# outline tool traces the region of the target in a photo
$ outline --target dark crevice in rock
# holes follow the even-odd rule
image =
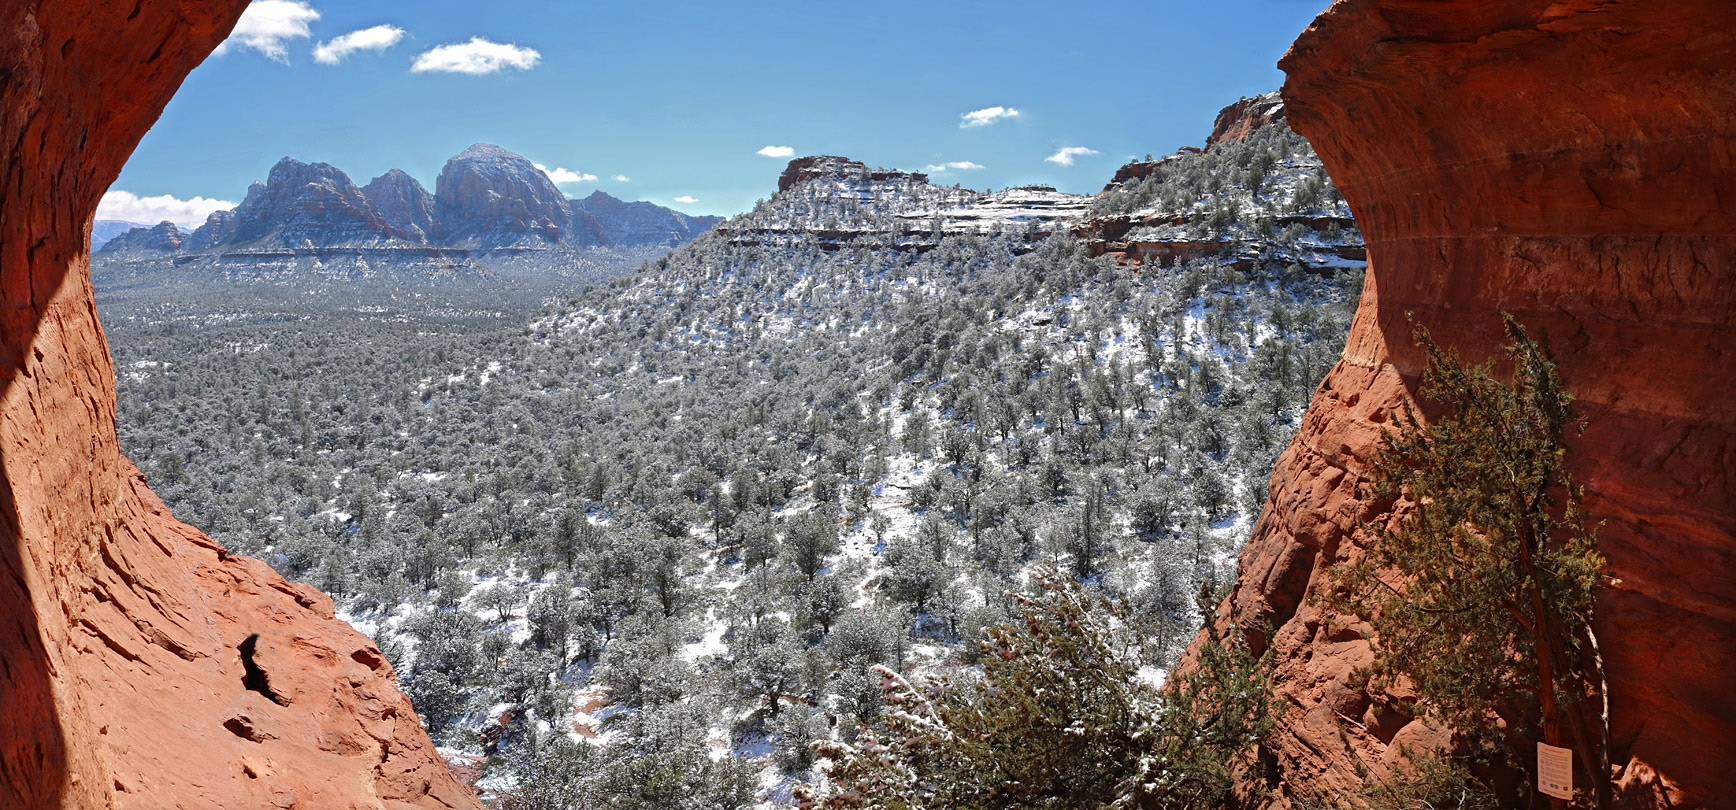
[[[271,689],[264,671],[253,661],[259,636],[256,632],[250,635],[238,646],[244,671],[243,684],[247,690],[257,692],[273,702],[282,705],[286,702]]]

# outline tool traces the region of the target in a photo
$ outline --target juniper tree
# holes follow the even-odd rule
[[[1239,644],[1224,645],[1209,635],[1194,668],[1173,678],[1161,691],[1146,674],[1147,651],[1135,617],[1126,607],[1051,570],[1041,575],[1042,593],[1017,597],[1025,612],[1020,620],[985,630],[980,678],[937,679],[920,689],[887,667],[879,667],[889,711],[882,728],[864,729],[857,745],[821,741],[815,748],[829,760],[825,807],[902,809],[927,808],[1212,808],[1228,806],[1230,763],[1271,731],[1273,710],[1264,666]]]
[[[1596,532],[1580,511],[1581,492],[1565,468],[1567,434],[1582,430],[1546,345],[1506,315],[1512,376],[1506,384],[1496,378],[1491,360],[1472,366],[1417,327],[1414,334],[1426,361],[1420,394],[1442,406],[1443,415],[1426,425],[1408,406],[1373,463],[1372,495],[1379,501],[1396,503],[1391,520],[1364,525],[1367,553],[1352,565],[1337,570],[1329,603],[1372,624],[1375,660],[1364,674],[1376,688],[1390,687],[1400,675],[1414,683],[1420,710],[1484,739],[1507,738],[1517,750],[1530,739],[1560,746],[1569,736],[1595,786],[1599,806],[1607,806],[1606,717],[1589,727],[1581,710],[1600,693],[1592,619],[1595,591],[1604,562],[1595,549]]]

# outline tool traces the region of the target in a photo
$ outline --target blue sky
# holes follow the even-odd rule
[[[933,179],[980,189],[1042,183],[1078,193],[1094,193],[1126,159],[1203,142],[1216,111],[1232,100],[1277,88],[1283,79],[1274,63],[1326,0],[1249,0],[1038,3],[1019,0],[643,2],[588,0],[257,0],[225,47],[193,72],[115,183],[99,217],[199,220],[217,201],[233,203],[282,156],[335,164],[359,183],[398,167],[430,187],[446,159],[475,142],[493,142],[547,167],[570,198],[600,189],[623,199],[645,199],[695,214],[734,214],[775,191],[776,177],[791,155],[838,154],[879,166],[917,171],[953,164]]]

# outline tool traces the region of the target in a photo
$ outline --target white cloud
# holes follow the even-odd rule
[[[630,178],[622,174],[618,174],[613,176],[614,181],[623,183],[630,182]]]
[[[985,168],[981,165],[968,161],[959,161],[940,164],[926,165],[925,170],[930,173],[944,173],[950,170],[972,170]]]
[[[1083,147],[1065,147],[1043,160],[1065,166],[1073,166],[1076,157],[1087,155],[1097,155],[1098,151]]]
[[[385,50],[400,42],[406,33],[403,29],[387,24],[359,30],[339,36],[327,42],[318,43],[312,52],[315,61],[322,64],[333,65],[339,64],[345,57],[354,52],[366,50]]]
[[[961,115],[960,128],[970,128],[987,126],[1002,120],[1019,117],[1020,113],[1017,109],[999,106],[994,106],[966,113]]]
[[[673,202],[684,204],[690,204],[698,202],[697,198],[687,195],[675,197]]]
[[[759,155],[772,158],[788,158],[794,156],[794,151],[792,147],[786,146],[773,146],[769,145],[755,152]]]
[[[599,179],[596,175],[571,171],[565,168],[550,169],[542,164],[532,164],[539,170],[549,177],[552,182],[558,184],[595,182]]]
[[[320,18],[320,14],[307,4],[296,0],[256,0],[243,13],[228,38],[214,50],[216,55],[225,55],[232,43],[235,47],[253,49],[275,61],[287,63],[287,41],[293,39],[310,37],[309,23]]]
[[[234,208],[236,204],[230,201],[211,199],[196,196],[188,200],[181,200],[169,195],[142,198],[125,190],[112,190],[104,193],[97,208],[96,219],[130,221],[150,226],[167,220],[185,228],[198,227],[212,212]]]
[[[495,43],[474,36],[468,43],[437,46],[419,55],[411,67],[412,72],[445,72],[484,75],[508,69],[528,70],[540,61],[540,53],[533,49],[510,44]]]

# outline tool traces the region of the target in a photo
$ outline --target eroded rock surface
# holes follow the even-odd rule
[[[274,246],[297,247],[302,245],[323,246],[329,244],[345,245],[386,240],[389,229],[369,200],[343,171],[326,163],[307,163],[285,156],[271,170],[265,183],[253,183],[243,201],[234,211],[238,225],[231,239],[247,242],[265,241]]]
[[[574,217],[569,204],[546,174],[524,157],[490,144],[475,144],[448,161],[436,181],[435,195],[441,218],[452,244],[493,248],[524,243],[561,242]],[[595,233],[594,226],[570,235],[581,240]]]
[[[1206,142],[1206,149],[1210,149],[1221,141],[1245,140],[1254,132],[1270,124],[1285,120],[1285,103],[1277,91],[1250,98],[1244,98],[1220,111],[1214,122],[1213,130]]]
[[[1402,744],[1439,744],[1443,736],[1346,686],[1346,677],[1370,656],[1359,629],[1306,599],[1328,584],[1329,568],[1358,556],[1357,521],[1379,515],[1362,490],[1370,457],[1399,408],[1413,395],[1420,366],[1406,315],[1473,360],[1499,352],[1502,310],[1548,333],[1565,379],[1591,429],[1571,445],[1571,469],[1585,489],[1614,581],[1600,593],[1596,626],[1607,661],[1619,803],[1633,807],[1722,807],[1736,794],[1736,696],[1730,688],[1736,663],[1736,408],[1730,376],[1736,360],[1736,6],[1722,0],[1631,0],[1382,2],[1339,0],[1304,33],[1282,62],[1288,122],[1312,141],[1353,210],[1368,244],[1369,275],[1343,358],[1319,388],[1299,433],[1274,470],[1269,504],[1241,558],[1240,578],[1218,617],[1237,620],[1259,647],[1275,646],[1285,721],[1269,749],[1285,806],[1304,789],[1341,789],[1386,772]],[[1264,797],[1267,781],[1251,777],[1243,787]]]
[[[432,808],[477,806],[436,754],[375,645],[332,616],[329,599],[303,586],[292,586],[256,560],[233,556],[169,515],[118,449],[114,429],[114,374],[92,300],[88,271],[89,230],[98,199],[186,74],[226,35],[245,6],[245,1],[94,0],[78,3],[21,0],[0,6],[0,255],[0,618],[0,808]]]
[[[928,174],[880,170],[871,170],[862,162],[838,156],[810,156],[793,159],[780,176],[778,186],[780,192],[787,191],[804,182],[835,176],[847,175],[859,177],[866,183],[880,183],[907,179],[912,182],[927,182]]]
[[[417,243],[438,242],[445,232],[436,218],[436,203],[434,197],[418,181],[399,169],[392,169],[368,183],[362,190],[365,197],[372,203],[395,237]]]

